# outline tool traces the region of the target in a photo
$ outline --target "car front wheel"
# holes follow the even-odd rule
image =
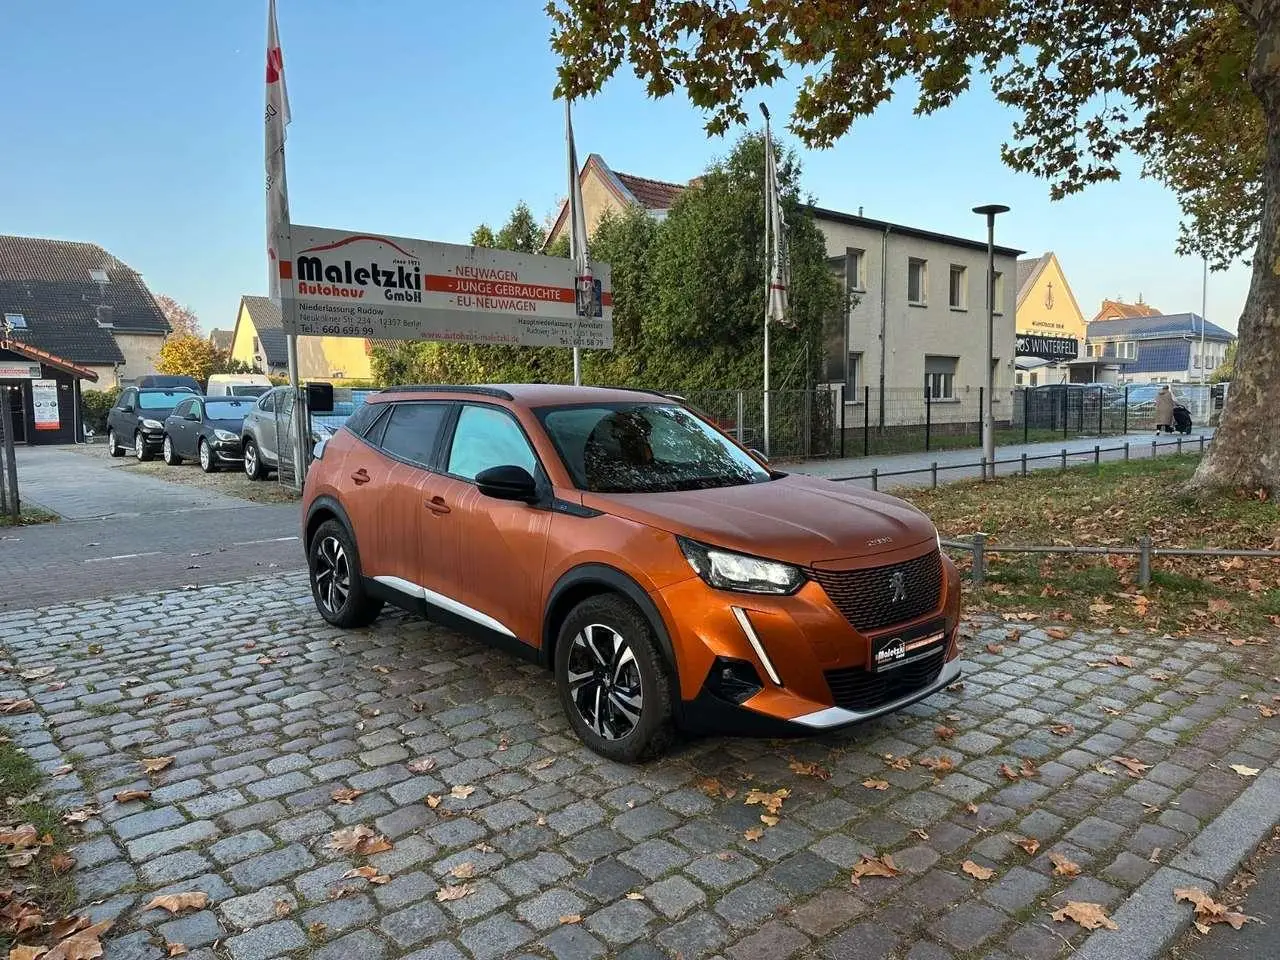
[[[618,762],[635,762],[661,753],[670,742],[673,732],[670,676],[649,622],[631,602],[618,595],[602,595],[586,599],[572,610],[562,625],[555,650],[555,679],[563,708],[577,735],[595,752]]]
[[[366,626],[377,617],[383,606],[383,602],[370,597],[365,590],[354,541],[347,529],[337,520],[327,520],[319,527],[312,538],[308,552],[311,586],[315,603],[324,620],[336,626],[350,628]]]
[[[265,475],[265,471],[262,466],[258,449],[255,442],[251,439],[246,438],[243,443],[243,460],[245,473],[250,480],[261,480]]]
[[[210,445],[205,439],[201,438],[198,444],[198,460],[201,467],[204,472],[209,473],[217,472],[218,468],[218,462],[212,451]]]
[[[172,439],[167,433],[163,440],[163,459],[166,464],[172,466],[178,465],[182,463],[182,458],[176,454],[173,445]]]

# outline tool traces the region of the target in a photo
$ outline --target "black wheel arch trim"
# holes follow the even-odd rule
[[[310,532],[315,516],[322,511],[333,514],[344,527],[357,551],[357,558],[359,548],[355,541],[354,531],[348,515],[339,501],[329,495],[321,495],[316,498],[308,508],[303,525],[303,545],[304,555],[309,555],[310,547]]]
[[[566,592],[585,585],[599,586],[626,597],[633,602],[650,623],[662,653],[673,673],[677,692],[679,688],[678,677],[679,668],[671,638],[663,617],[647,591],[633,578],[619,569],[604,564],[588,563],[572,568],[560,577],[550,592],[543,620],[543,641],[540,648],[541,660],[547,667],[552,665],[551,653],[557,640],[553,626],[553,616]],[[679,702],[678,694],[673,700],[673,705]]]

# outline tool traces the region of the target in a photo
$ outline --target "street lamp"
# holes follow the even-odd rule
[[[981,413],[983,456],[986,464],[983,480],[995,477],[995,443],[993,410],[994,384],[994,367],[992,363],[994,348],[994,316],[995,294],[994,245],[994,228],[996,216],[1009,211],[1008,205],[989,204],[973,208],[974,213],[985,216],[987,221],[987,296],[986,350],[984,360],[986,371],[986,388]]]

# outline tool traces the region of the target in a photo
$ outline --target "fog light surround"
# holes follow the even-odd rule
[[[741,704],[755,695],[763,688],[763,684],[754,665],[747,661],[724,657],[717,657],[707,676],[706,685],[714,694],[723,699],[736,704]]]

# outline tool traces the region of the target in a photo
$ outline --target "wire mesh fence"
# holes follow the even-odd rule
[[[682,400],[744,446],[764,451],[767,444],[769,456],[774,459],[803,459],[840,456],[840,436],[841,390],[821,388],[813,390],[769,391],[769,437],[766,445],[764,422],[764,390],[697,390],[677,393]]]

